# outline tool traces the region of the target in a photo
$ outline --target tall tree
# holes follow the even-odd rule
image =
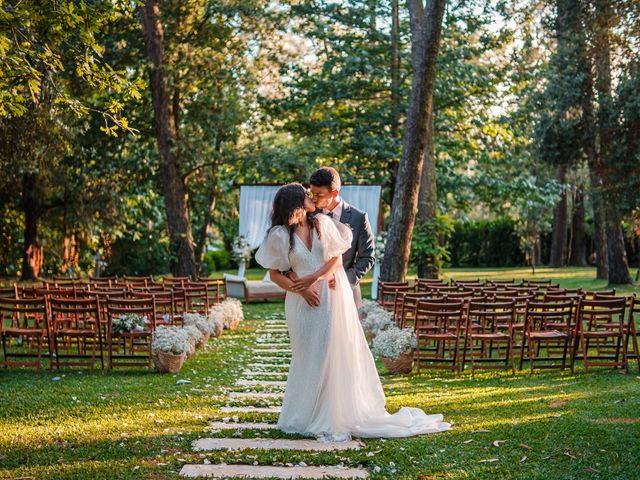
[[[178,147],[178,131],[180,111],[180,91],[176,84],[171,92],[167,77],[167,63],[164,46],[164,31],[159,3],[155,0],[147,0],[141,9],[141,14],[146,46],[151,65],[149,74],[154,114],[154,127],[159,157],[159,175],[166,209],[170,243],[170,254],[169,267],[173,275],[196,277],[196,267],[193,239],[187,201],[187,190],[184,179],[180,171],[180,151]]]
[[[392,205],[392,212],[388,230],[388,236],[385,255],[381,271],[381,279],[388,281],[399,281],[405,278],[409,261],[412,233],[415,221],[420,183],[427,146],[433,143],[433,129],[429,128],[433,107],[433,92],[435,84],[437,60],[446,0],[428,0],[426,6],[419,0],[408,0],[410,18],[413,77],[404,133],[402,156],[399,165]],[[427,137],[431,131],[431,138]]]
[[[615,17],[611,0],[595,0],[595,20],[594,51],[596,78],[596,89],[598,96],[598,133],[600,164],[603,168],[600,174],[606,184],[610,181],[608,171],[615,168],[612,152],[613,145],[615,121],[613,117],[611,48],[611,40],[612,30],[615,26]],[[606,222],[606,236],[608,255],[608,279],[610,284],[621,284],[632,283],[628,265],[622,229],[622,218],[618,207],[610,197],[605,202]]]

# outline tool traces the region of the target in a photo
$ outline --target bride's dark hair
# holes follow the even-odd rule
[[[294,245],[294,233],[296,224],[290,224],[290,221],[299,209],[304,210],[304,203],[306,195],[306,190],[302,184],[298,183],[290,183],[280,188],[274,197],[270,231],[275,227],[281,225],[287,228],[289,232],[290,246],[290,251]],[[320,239],[320,234],[319,223],[315,213],[307,213],[307,224],[310,230],[315,229]]]

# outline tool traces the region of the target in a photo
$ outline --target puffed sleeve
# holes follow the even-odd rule
[[[256,260],[264,269],[274,269],[282,271],[287,271],[291,269],[289,258],[289,234],[286,228],[282,226],[277,226],[269,232],[267,237],[259,247],[255,255]]]
[[[320,222],[321,238],[324,248],[325,253],[328,258],[332,258],[341,255],[351,247],[353,233],[350,227],[336,220],[334,220],[323,214],[319,214],[318,217]]]

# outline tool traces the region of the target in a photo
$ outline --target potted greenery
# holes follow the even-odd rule
[[[372,348],[373,353],[380,357],[382,362],[385,367],[391,374],[406,373],[411,373],[413,366],[413,349],[417,347],[417,341],[412,329],[400,329],[393,326],[385,330],[379,331],[374,340]]]

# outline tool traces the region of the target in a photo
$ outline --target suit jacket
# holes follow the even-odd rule
[[[373,267],[375,261],[373,232],[366,213],[344,202],[342,214],[340,220],[341,223],[349,225],[353,233],[351,248],[343,254],[343,265],[350,283],[353,285],[357,285],[362,277]]]

